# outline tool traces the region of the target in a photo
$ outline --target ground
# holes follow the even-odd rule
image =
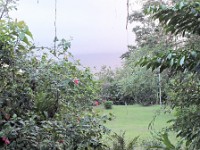
[[[120,133],[126,131],[125,135],[126,139],[132,139],[137,136],[141,137],[140,138],[140,139],[144,139],[151,138],[151,133],[149,132],[153,130],[148,129],[148,127],[150,123],[158,112],[163,112],[162,107],[157,105],[158,106],[151,106],[145,107],[138,105],[130,105],[126,106],[120,105],[116,106],[116,105],[110,110],[106,110],[101,106],[96,107],[95,110],[99,112],[103,115],[106,114],[112,113],[115,117],[112,121],[106,123],[105,125],[112,130],[112,132]],[[156,119],[153,129],[157,131],[158,131],[165,127],[170,125],[166,122],[173,118],[172,114],[166,113],[161,113]]]

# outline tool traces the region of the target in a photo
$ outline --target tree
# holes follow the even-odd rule
[[[161,71],[167,68],[170,68],[176,71],[178,70],[183,71],[186,69],[192,71],[197,72],[199,67],[199,52],[197,49],[198,45],[198,41],[200,33],[200,30],[198,25],[199,11],[198,9],[200,4],[198,1],[190,1],[186,2],[184,1],[180,1],[182,2],[176,4],[175,6],[167,8],[166,6],[160,5],[156,7],[152,6],[148,8],[148,12],[155,14],[152,17],[155,19],[159,19],[159,20],[161,24],[164,28],[167,33],[171,32],[172,34],[177,35],[182,34],[182,36],[186,38],[184,39],[179,37],[180,41],[173,43],[174,47],[171,51],[160,53],[156,56],[152,58],[151,57],[151,61],[147,61],[147,57],[146,57],[142,60],[141,61],[141,66],[145,65],[150,66],[154,69],[160,67],[161,67]],[[175,51],[174,51],[174,48],[178,49],[180,49]]]
[[[161,52],[152,58],[146,57],[140,61],[140,65],[143,66],[154,69],[159,68],[161,72],[166,69],[170,70],[173,77],[170,82],[169,88],[168,99],[168,103],[171,107],[171,108],[176,110],[176,118],[172,120],[173,124],[171,129],[177,133],[177,136],[183,138],[186,142],[186,146],[190,149],[197,149],[200,147],[199,143],[200,143],[199,135],[200,127],[198,123],[199,121],[199,108],[200,104],[199,97],[199,60],[200,56],[199,49],[199,41],[200,29],[199,31],[200,4],[198,0],[193,1],[181,1],[170,7],[165,5],[151,6],[146,11],[151,13],[154,19],[158,19],[160,23],[168,34],[169,32],[180,41],[173,41],[173,46],[171,50]]]
[[[118,83],[117,83],[120,88],[121,95],[123,95],[125,101],[129,104],[138,103],[144,105],[149,105],[156,104],[158,99],[157,96],[157,91],[158,87],[157,83],[158,83],[157,79],[157,74],[148,70],[147,70],[143,67],[136,66],[137,61],[146,53],[147,53],[152,56],[152,52],[151,50],[150,52],[148,47],[142,47],[144,48],[139,48],[133,52],[130,53],[129,57],[125,59],[123,67],[119,72],[119,76],[117,79]]]
[[[96,74],[100,83],[101,87],[100,95],[101,99],[106,100],[110,100],[114,102],[115,104],[119,99],[119,91],[118,87],[116,83],[117,83],[116,78],[116,72],[111,69],[111,68],[106,66],[102,66],[101,70]]]
[[[152,71],[147,71],[143,68],[136,65],[139,60],[145,55],[151,57],[155,54],[159,53],[159,52],[169,48],[172,46],[169,44],[172,40],[172,37],[164,34],[163,29],[153,21],[142,11],[135,11],[130,14],[129,19],[130,23],[135,23],[141,24],[133,27],[133,31],[136,36],[136,45],[129,45],[129,51],[122,55],[121,58],[125,60],[125,62],[121,74],[125,74],[120,80],[119,84],[122,92],[125,97],[129,96],[134,102],[144,104],[144,105],[155,104],[158,99],[158,88],[161,87],[158,80],[158,71],[150,72]],[[156,4],[159,2],[150,0],[145,2],[142,9],[145,9],[148,5],[152,4]],[[162,83],[166,83],[167,73],[166,71],[162,76]],[[164,91],[160,94],[164,99],[165,91],[164,86],[162,91]]]
[[[16,6],[18,0],[1,0],[0,3],[0,20],[2,20],[4,18],[9,18],[9,11],[14,10],[12,9],[17,9]]]

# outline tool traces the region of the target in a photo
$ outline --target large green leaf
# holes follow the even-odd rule
[[[200,35],[199,31],[200,29],[199,22],[200,6],[198,1],[193,1],[187,2],[181,1],[181,2],[172,7],[165,7],[162,5],[155,7],[150,6],[150,8],[145,11],[148,13],[153,14],[153,18],[155,19],[159,19],[160,22],[166,30],[168,32],[174,33],[177,34],[182,33],[184,30],[184,34],[181,34],[184,36],[186,32],[199,34]]]

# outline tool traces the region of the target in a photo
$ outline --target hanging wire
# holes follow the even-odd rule
[[[57,0],[55,0],[55,16],[54,20],[55,18],[54,23],[54,32],[55,34],[54,37],[55,35],[54,40],[54,50],[56,50],[56,46],[58,38],[57,40]]]
[[[129,52],[129,32],[127,28],[126,33],[126,37],[127,49]]]
[[[57,40],[58,42],[57,33],[57,0],[55,0],[55,16],[54,20],[55,18],[54,23],[54,30],[55,34],[54,37],[55,35],[54,40],[54,50],[56,55],[57,45]],[[56,91],[56,96],[55,94],[56,98],[56,111],[58,111],[59,107],[59,96],[58,83],[56,83],[57,90]],[[59,79],[59,75],[55,77],[57,78],[58,79]]]
[[[129,16],[129,0],[127,0],[127,15],[126,26],[126,30],[128,28],[128,24]]]
[[[128,49],[129,43],[129,33],[128,29],[129,17],[129,4],[130,6],[129,0],[127,0],[127,12],[126,25],[126,37],[127,47],[127,51],[129,51],[129,47]]]

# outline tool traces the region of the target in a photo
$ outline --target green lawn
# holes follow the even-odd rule
[[[118,106],[114,105],[112,110],[105,110],[102,106],[96,107],[96,111],[99,111],[102,115],[111,113],[115,115],[115,119],[111,121],[106,123],[106,127],[110,128],[113,132],[119,133],[125,131],[126,133],[125,135],[127,139],[132,139],[137,136],[140,136],[140,139],[150,138],[151,134],[150,135],[150,131],[148,128],[149,123],[150,123],[155,115],[156,111],[160,110],[161,106],[151,106],[145,107],[138,105]],[[162,129],[164,127],[168,126],[167,121],[172,118],[172,115],[163,113],[159,116],[158,116],[155,122],[154,128],[158,130]]]

